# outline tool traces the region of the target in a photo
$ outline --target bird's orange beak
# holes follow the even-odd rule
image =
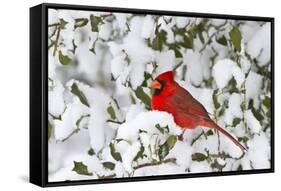
[[[152,81],[150,88],[151,87],[153,89],[161,89],[161,83],[156,80]]]

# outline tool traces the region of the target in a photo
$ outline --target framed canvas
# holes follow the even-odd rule
[[[251,16],[241,16],[118,8],[52,4],[41,4],[30,9],[30,182],[42,186],[54,186],[148,180],[229,175],[264,173],[274,172],[274,18]]]

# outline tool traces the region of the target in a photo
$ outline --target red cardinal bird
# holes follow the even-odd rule
[[[174,79],[175,71],[168,71],[161,74],[151,83],[151,87],[154,91],[152,98],[151,104],[152,110],[165,111],[173,115],[176,124],[184,129],[193,129],[199,126],[203,126],[216,129],[227,137],[243,151],[246,150],[244,146],[240,144],[237,140],[226,131],[220,127],[209,117],[208,113],[202,104],[201,104],[186,90],[179,85]]]

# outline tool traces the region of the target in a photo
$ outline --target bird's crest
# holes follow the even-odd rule
[[[168,80],[172,81],[173,80],[175,75],[176,75],[176,72],[173,70],[169,71],[167,71],[163,73],[162,73],[155,78],[158,80]]]

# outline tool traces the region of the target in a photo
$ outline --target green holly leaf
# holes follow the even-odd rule
[[[48,140],[51,138],[52,130],[53,129],[52,125],[48,122]]]
[[[192,36],[188,35],[184,35],[183,40],[184,40],[183,43],[180,44],[185,48],[189,49],[193,49],[194,44],[193,40],[194,40]]]
[[[236,51],[240,52],[241,50],[241,40],[242,38],[241,33],[238,27],[234,26],[233,26],[232,30],[229,33],[230,38],[233,45]]]
[[[232,126],[234,127],[238,125],[241,121],[241,118],[237,118],[237,117],[233,119]]]
[[[138,159],[143,157],[143,152],[144,154],[145,149],[143,145],[141,145],[140,149],[134,158],[133,161],[137,161]]]
[[[169,152],[174,146],[177,141],[177,137],[174,135],[170,135],[167,139],[165,143],[159,146],[158,155],[160,160],[163,160],[169,153]]]
[[[65,29],[65,26],[69,23],[64,20],[64,19],[60,19],[60,27],[61,29]]]
[[[169,130],[168,125],[162,127],[158,124],[155,125],[155,126],[163,135],[165,132],[169,133]]]
[[[113,158],[117,161],[118,161],[122,162],[122,158],[120,153],[118,152],[116,152],[114,144],[110,143],[109,147],[110,145],[110,151]]]
[[[220,108],[221,104],[219,103],[217,94],[219,90],[220,89],[216,89],[213,93],[212,98],[213,98],[213,102],[216,110],[217,109]]]
[[[218,43],[224,46],[227,46],[228,45],[226,37],[224,35],[219,38],[217,40]]]
[[[90,148],[88,151],[88,155],[93,156],[95,153],[93,149],[94,148]]]
[[[87,166],[82,163],[84,162],[78,162],[74,161],[74,168],[71,170],[74,171],[78,174],[82,175],[91,176],[94,174],[88,171],[88,167]]]
[[[271,98],[267,96],[266,95],[262,102],[263,105],[268,109],[272,108],[271,107]]]
[[[136,97],[142,101],[149,109],[150,107],[151,100],[150,98],[143,90],[143,89],[140,85],[135,91]]]
[[[110,105],[107,109],[107,113],[110,115],[111,119],[115,120],[116,119],[116,115],[114,110],[112,106]]]
[[[111,162],[103,162],[102,164],[104,167],[105,168],[112,170],[114,170],[115,166],[115,164]]]
[[[102,17],[94,16],[95,15],[90,15],[91,27],[92,32],[99,32],[99,26],[103,24],[104,24]]]
[[[80,91],[76,83],[73,83],[72,87],[71,85],[71,92],[79,98],[81,102],[82,103],[88,107],[90,107],[89,103],[88,102],[86,97],[82,91]]]
[[[169,150],[171,150],[174,146],[177,141],[177,137],[174,135],[170,135],[166,141],[166,143],[168,147]]]
[[[157,28],[156,30],[157,32],[154,34],[156,35],[152,42],[152,49],[161,51],[163,47],[163,46],[165,43],[167,38],[166,35],[167,35],[166,31],[162,30],[159,33]]]
[[[59,60],[62,65],[66,65],[70,64],[71,60],[67,55],[63,55],[61,51],[59,51]]]
[[[75,22],[74,29],[85,26],[85,24],[86,26],[89,20],[86,18],[77,18],[76,20],[75,18]]]
[[[195,161],[200,161],[198,162],[206,160],[208,157],[202,153],[196,153],[192,154],[192,160]]]
[[[217,170],[222,171],[223,169],[226,165],[227,164],[222,165],[218,163],[217,159],[215,159],[213,163],[212,162],[211,167],[214,169],[219,169]]]

